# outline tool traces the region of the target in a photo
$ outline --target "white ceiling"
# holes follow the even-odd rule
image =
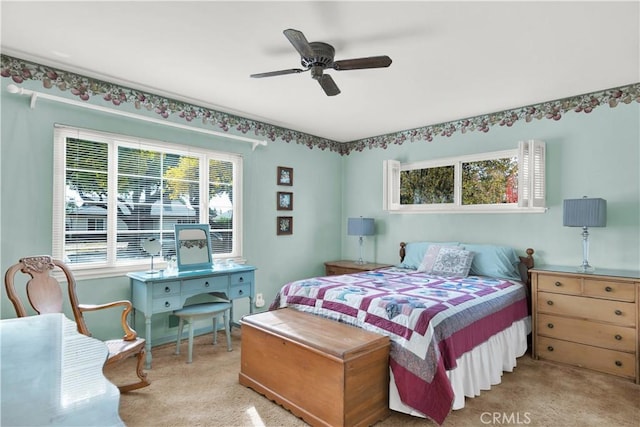
[[[342,142],[380,135],[640,82],[640,10],[638,1],[614,2],[520,2],[345,1],[337,2],[315,1],[242,1],[34,2],[1,1],[1,47],[3,53],[199,105]],[[309,41],[323,41],[336,47],[336,60],[388,54],[394,60],[389,68],[365,70],[328,71],[343,93],[329,98],[307,72],[261,79],[250,79],[249,74],[300,67],[299,56],[282,32],[289,27],[302,31]]]

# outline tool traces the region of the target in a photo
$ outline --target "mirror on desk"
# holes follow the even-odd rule
[[[206,224],[176,224],[175,226],[177,265],[179,271],[183,271],[212,268],[212,257],[210,241],[209,226]]]

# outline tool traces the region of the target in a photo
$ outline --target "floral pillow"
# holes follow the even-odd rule
[[[458,248],[442,246],[439,250],[430,271],[425,271],[430,274],[442,276],[450,276],[467,277],[474,257],[474,252]]]

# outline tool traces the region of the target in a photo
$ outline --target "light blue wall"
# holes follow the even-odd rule
[[[244,254],[248,262],[257,267],[257,289],[270,303],[281,285],[291,280],[323,274],[323,261],[342,258],[356,259],[358,255],[357,239],[346,235],[346,217],[363,215],[376,218],[378,235],[365,241],[365,259],[396,264],[399,241],[456,240],[510,245],[522,251],[528,247],[535,248],[538,263],[577,265],[582,261],[580,229],[562,227],[562,199],[587,195],[608,200],[608,227],[591,229],[591,262],[597,267],[636,269],[640,268],[640,129],[640,104],[635,102],[613,108],[604,105],[590,113],[568,113],[559,121],[516,122],[512,127],[493,126],[488,133],[475,132],[435,138],[434,142],[417,142],[354,153],[347,156],[280,141],[252,150],[248,144],[113,116],[40,100],[36,109],[29,109],[29,98],[8,94],[5,89],[7,80],[2,78],[0,176],[0,271],[4,271],[22,256],[51,253],[53,146],[53,124],[58,123],[239,153],[244,156]],[[388,214],[382,210],[382,160],[397,159],[404,162],[515,148],[518,140],[533,138],[547,141],[547,214]],[[100,303],[130,297],[129,283],[125,276],[107,279],[81,281],[78,285],[81,301]],[[284,189],[294,191],[294,232],[292,236],[275,236],[276,219],[275,193]],[[154,317],[152,334],[155,344],[174,337],[175,329],[168,328],[168,317]],[[105,338],[120,333],[101,317],[93,316],[88,322],[98,338]],[[279,187],[275,184],[277,166],[294,167],[294,187]],[[0,302],[1,318],[14,317],[14,310],[4,296]],[[235,318],[247,312],[247,304],[238,303]],[[136,329],[143,330],[139,321]]]
[[[257,292],[262,292],[268,305],[281,285],[290,280],[324,273],[323,261],[340,257],[342,161],[337,153],[280,142],[258,147],[252,153],[250,144],[110,115],[39,99],[35,109],[29,109],[29,98],[6,93],[7,79],[2,79],[1,106],[1,137],[0,260],[2,272],[24,255],[51,254],[52,215],[53,127],[56,123],[208,148],[215,150],[239,153],[244,156],[244,255],[248,263],[258,268],[256,274]],[[79,281],[78,290],[81,301],[99,303],[121,299],[130,299],[129,281],[125,276],[106,279]],[[276,236],[276,217],[286,211],[276,211],[276,191],[292,191],[294,195],[294,210],[285,214],[294,216],[294,234],[289,236]],[[110,327],[104,316],[91,314],[88,321],[94,335],[103,338],[122,333]],[[154,316],[152,326],[154,343],[168,337],[175,339],[175,328],[169,329],[167,316]],[[294,187],[276,186],[276,172],[278,165],[294,168]],[[4,294],[0,306],[2,318],[15,317],[15,311]],[[236,303],[235,319],[248,312],[248,299]],[[143,323],[136,321],[137,331],[144,331]]]
[[[608,206],[607,228],[590,228],[590,263],[598,268],[640,269],[640,110],[639,103],[633,102],[612,108],[605,105],[588,114],[571,112],[558,121],[543,119],[530,122],[518,121],[511,127],[493,126],[488,133],[475,132],[435,138],[433,142],[417,142],[394,145],[385,150],[373,149],[350,155],[344,162],[343,218],[361,215],[376,218],[378,234],[365,242],[367,259],[397,264],[399,242],[424,240],[441,241],[450,240],[511,245],[521,252],[530,247],[535,250],[536,263],[574,266],[582,263],[582,246],[581,229],[562,226],[562,201],[566,198],[577,198],[585,196],[606,198]],[[518,140],[539,139],[546,141],[547,213],[541,214],[390,214],[382,210],[382,163],[386,158],[408,162],[516,148]],[[343,237],[343,255],[350,259],[358,256],[357,239]]]

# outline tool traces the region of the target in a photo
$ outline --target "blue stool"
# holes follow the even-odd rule
[[[194,328],[194,322],[199,319],[208,318],[213,318],[213,343],[217,345],[217,318],[222,313],[225,330],[227,343],[227,350],[232,351],[230,328],[230,310],[232,306],[232,302],[208,302],[196,304],[186,306],[173,312],[175,316],[179,317],[178,334],[175,354],[180,354],[180,347],[183,329],[185,322],[189,325],[188,338],[188,358],[187,363],[192,363],[192,355]]]

